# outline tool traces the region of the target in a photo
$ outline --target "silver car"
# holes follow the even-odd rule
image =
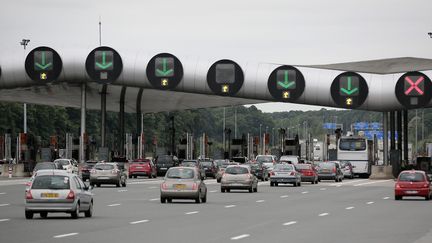
[[[126,187],[127,174],[121,169],[117,163],[110,163],[100,162],[102,163],[97,163],[90,172],[90,185],[100,187],[101,184],[113,184],[119,187],[121,186]]]
[[[249,190],[250,193],[257,192],[258,188],[258,180],[256,176],[252,172],[250,166],[244,165],[229,165],[225,170],[221,180],[221,192],[224,193],[225,191],[230,192],[231,189],[242,189]]]
[[[270,186],[277,186],[280,184],[293,184],[294,187],[299,186],[301,186],[301,173],[296,170],[294,164],[283,163],[281,164],[276,164],[272,172],[271,171],[270,182]]]
[[[196,203],[205,202],[207,201],[207,188],[203,180],[203,176],[202,175],[197,167],[173,167],[168,169],[163,182],[160,188],[160,197],[161,203],[165,203],[167,200],[170,204],[173,199],[194,199]]]
[[[42,218],[46,218],[49,213],[55,213],[62,212],[71,214],[72,218],[78,218],[80,213],[84,212],[86,217],[92,217],[93,211],[93,197],[90,189],[77,175],[68,173],[62,170],[40,170],[32,181],[30,189],[26,190],[25,203],[25,215],[26,219],[32,219],[34,214],[35,213],[39,213]]]

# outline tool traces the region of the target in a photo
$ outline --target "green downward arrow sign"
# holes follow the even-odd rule
[[[278,81],[277,84],[285,89],[287,89],[295,84],[295,81],[289,81],[288,76],[288,70],[285,70],[284,73],[284,81]]]
[[[113,62],[106,62],[106,53],[104,50],[102,53],[102,63],[97,62],[95,63],[98,67],[102,69],[106,69],[112,66],[113,64]]]
[[[347,89],[343,88],[340,88],[340,91],[348,95],[350,95],[358,91],[358,88],[357,87],[353,89],[352,88],[352,77],[347,77],[348,81],[347,83],[348,85]]]
[[[35,67],[36,65],[39,69],[43,70],[45,70],[49,67],[52,66],[52,62],[46,63],[46,53],[47,52],[43,51],[41,53],[41,63],[35,62]]]
[[[164,58],[162,60],[163,69],[162,70],[158,69],[156,69],[156,72],[161,76],[167,76],[171,74],[174,70],[172,69],[167,69],[167,60],[168,59]]]

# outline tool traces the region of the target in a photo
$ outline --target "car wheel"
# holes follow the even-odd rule
[[[88,218],[92,217],[93,213],[93,202],[90,202],[89,208],[85,213],[85,217],[89,217]]]
[[[161,196],[160,201],[162,204],[166,203],[166,198],[162,197]]]
[[[265,181],[268,181],[270,179],[267,177],[266,176]]]
[[[249,193],[251,193],[253,192],[253,187],[252,186],[248,189]]]
[[[100,187],[102,185],[99,183],[98,182],[97,187]]]
[[[277,187],[278,187],[278,183],[276,182],[273,184]]]
[[[172,199],[170,198],[168,198],[167,201],[168,203],[172,203]]]
[[[293,183],[294,188],[295,187],[299,186],[298,185],[297,182]]]
[[[71,213],[71,217],[74,219],[78,219],[79,217],[80,208],[80,204],[78,202],[75,210],[75,211]]]
[[[301,182],[298,182],[298,186],[300,187],[301,186]]]
[[[90,183],[90,186],[94,187],[95,185],[95,183]]]
[[[428,195],[429,196],[425,196],[425,200],[428,201],[430,200],[430,196]]]
[[[120,187],[121,185],[121,181],[120,180],[116,183],[116,187]]]
[[[126,187],[127,186],[126,179],[122,184],[123,187]]]
[[[395,200],[401,200],[402,198],[402,196],[395,196]]]
[[[258,187],[257,185],[254,189],[254,192],[258,192]]]
[[[201,199],[202,203],[206,203],[207,199],[207,192],[202,199],[201,197]]]
[[[48,212],[41,212],[40,215],[41,218],[47,218],[48,214]]]
[[[201,197],[201,193],[200,190],[198,195],[196,199],[195,197],[195,203],[199,204],[200,202]]]
[[[221,182],[221,179],[218,179],[216,180],[218,184],[219,183]]]
[[[273,187],[274,185],[274,183],[272,182],[270,182],[270,187]]]
[[[33,219],[33,217],[34,213],[29,211],[25,211],[25,218],[28,219]]]
[[[225,193],[225,189],[221,187],[221,193]]]
[[[226,189],[227,192],[230,192],[230,189]]]
[[[129,175],[129,179],[133,178],[132,177],[132,175]]]

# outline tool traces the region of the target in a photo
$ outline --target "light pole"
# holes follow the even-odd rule
[[[23,119],[24,119],[23,129],[24,134],[27,134],[27,106],[25,102],[23,105],[23,111],[24,115]],[[30,39],[22,39],[22,41],[18,43],[23,46],[24,50],[25,53],[26,47],[30,41]]]
[[[261,135],[262,131],[262,124],[260,124],[259,135],[260,146],[258,147],[262,147],[262,133]]]

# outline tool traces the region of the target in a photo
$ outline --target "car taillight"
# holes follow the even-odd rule
[[[197,183],[193,183],[192,190],[197,190],[198,186]]]
[[[428,188],[429,186],[428,182],[427,184],[426,182],[423,186],[423,187]]]
[[[95,174],[96,172],[95,168],[94,170],[93,168],[90,172],[91,174]]]
[[[28,190],[26,193],[26,199],[33,199],[31,192],[31,190]]]
[[[275,174],[273,171],[269,174],[272,175],[274,176]]]
[[[168,188],[166,183],[162,183],[161,186],[162,189],[167,189]]]
[[[333,168],[333,173],[336,173],[336,168]]]
[[[70,192],[68,194],[66,199],[75,199],[75,194],[71,189]]]

